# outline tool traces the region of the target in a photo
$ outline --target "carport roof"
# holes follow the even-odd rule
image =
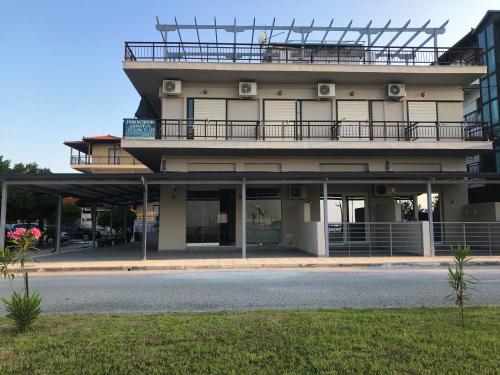
[[[238,184],[245,180],[248,184],[265,183],[318,183],[328,180],[330,184],[341,183],[424,183],[428,182],[437,183],[462,183],[467,182],[493,184],[500,184],[500,173],[436,172],[166,172],[164,173],[103,173],[95,174],[57,173],[45,175],[15,174],[0,174],[0,180],[10,186],[16,186],[32,190],[40,191],[74,197],[87,201],[119,205],[141,204],[143,197],[143,179],[148,183],[149,201],[159,201],[159,185],[166,184]]]

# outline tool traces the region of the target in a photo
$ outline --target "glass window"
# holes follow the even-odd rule
[[[489,96],[488,79],[486,78],[482,79],[481,80],[481,90],[482,102],[484,103],[488,101],[489,101]]]
[[[483,49],[485,48],[485,33],[483,29],[478,35],[478,43],[480,48]]]
[[[248,189],[246,206],[247,216],[246,220],[247,240],[248,243],[281,243],[281,193],[280,189],[264,188],[260,189],[256,189]]]
[[[496,99],[491,102],[491,120],[492,124],[498,124],[500,121],[499,111],[498,104],[498,100]]]
[[[482,115],[484,123],[485,122],[489,123],[490,121],[490,107],[489,103],[485,103],[487,104],[483,104]]]
[[[496,154],[496,171],[499,172],[500,172],[500,152],[497,151]]]
[[[493,99],[497,97],[497,91],[498,93],[497,86],[497,78],[496,74],[494,74],[489,77],[489,89],[490,99]]]
[[[488,73],[491,73],[495,71],[496,69],[495,53],[495,49],[493,48],[488,51]]]
[[[490,48],[493,47],[494,43],[493,24],[491,24],[487,26],[486,31],[486,48]]]

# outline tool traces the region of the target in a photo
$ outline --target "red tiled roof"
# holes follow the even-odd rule
[[[83,137],[83,140],[86,141],[116,141],[121,139],[122,138],[110,135],[106,135],[102,136],[99,136]]]

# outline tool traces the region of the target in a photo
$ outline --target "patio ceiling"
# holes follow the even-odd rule
[[[496,173],[437,172],[278,172],[167,172],[142,174],[134,173],[113,173],[91,174],[61,173],[46,175],[6,174],[0,175],[0,181],[9,186],[15,186],[32,190],[74,197],[85,201],[115,205],[129,205],[142,204],[143,194],[143,177],[148,185],[149,201],[158,201],[160,197],[160,184],[185,184],[198,185],[229,184],[240,184],[244,181],[248,184],[313,183],[322,183],[327,181],[331,184],[337,184],[356,183],[361,184],[394,183],[406,184],[431,182],[437,184],[475,183],[500,184],[500,174]]]

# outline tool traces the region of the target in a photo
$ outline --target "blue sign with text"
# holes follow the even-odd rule
[[[155,138],[156,132],[156,120],[126,119],[124,121],[124,131],[123,133],[125,138]]]

